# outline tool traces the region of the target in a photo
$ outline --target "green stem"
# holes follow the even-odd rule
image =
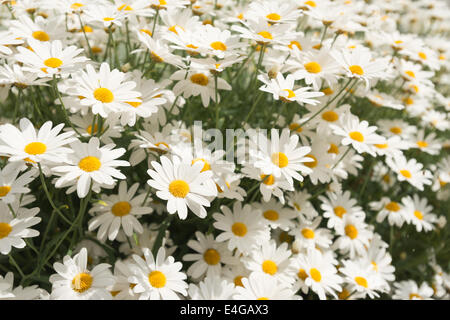
[[[54,211],[56,211],[67,224],[72,225],[72,222],[66,218],[64,214],[57,208],[53,201],[46,185],[44,177],[40,163],[38,163],[39,172],[41,183],[43,187],[45,193]]]
[[[255,100],[248,114],[247,115],[246,120],[245,118],[244,122],[247,122],[249,119],[251,115],[254,111],[256,106],[261,98],[262,98],[263,94],[263,92],[261,91],[257,92],[259,93],[257,98]]]
[[[22,281],[25,276],[25,275],[20,267],[17,263],[15,259],[13,258],[12,254],[9,254],[10,263],[17,269],[22,278]]]
[[[94,60],[94,55],[88,39],[87,35],[85,31],[84,26],[82,22],[80,12],[78,12],[78,16],[80,25],[82,31],[86,42],[88,47],[90,59]]]
[[[157,252],[161,246],[162,245],[162,241],[164,237],[166,231],[169,226],[175,215],[176,214],[169,214],[165,220],[164,220],[160,226],[160,228],[154,243],[152,250],[154,256],[156,257]]]
[[[333,169],[343,160],[350,150],[351,148],[351,146],[348,146],[347,150],[345,152],[333,166],[332,169]]]

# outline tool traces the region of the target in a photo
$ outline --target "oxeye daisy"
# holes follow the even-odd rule
[[[262,214],[262,218],[264,218],[269,226],[273,229],[279,228],[286,231],[293,227],[294,225],[293,219],[297,217],[297,213],[293,209],[284,207],[282,203],[275,200],[276,199],[272,199],[265,203],[253,203],[252,205],[255,209],[259,210]]]
[[[193,300],[230,300],[235,293],[235,286],[233,283],[221,278],[217,276],[211,276],[207,277],[197,285],[192,283],[189,286],[188,292],[189,296]]]
[[[61,41],[57,40],[50,42],[41,42],[30,38],[29,43],[30,48],[18,47],[19,53],[14,57],[20,62],[24,64],[24,70],[37,73],[39,77],[51,77],[55,75],[59,75],[65,77],[72,73],[86,61],[88,60],[87,58],[79,55],[84,49],[79,49],[75,46],[69,46],[64,48]]]
[[[436,227],[434,225],[437,221],[437,216],[431,212],[434,208],[428,204],[427,198],[421,198],[416,194],[412,195],[414,196],[409,196],[402,198],[402,203],[405,208],[405,213],[411,223],[415,225],[417,232],[421,232],[422,231],[427,232],[432,230]]]
[[[299,255],[293,259],[296,260],[295,265],[299,275],[296,276],[299,278],[304,276],[304,283],[306,287],[310,287],[312,291],[316,293],[321,300],[326,300],[326,293],[337,299],[337,292],[340,292],[342,289],[340,285],[343,282],[341,277],[337,274],[337,270],[335,266],[338,262],[328,254],[322,254],[321,251],[314,249],[308,249],[304,255]],[[294,287],[298,286],[297,282]]]
[[[123,261],[118,259],[114,266],[114,276],[115,280],[114,284],[111,289],[111,294],[114,300],[138,300],[140,294],[136,294],[133,290],[134,284],[129,282],[128,278],[133,275],[131,268],[133,262],[129,259]]]
[[[294,281],[293,272],[294,271],[291,266],[291,258],[292,252],[288,248],[288,243],[282,243],[278,248],[276,242],[273,240],[263,243],[257,248],[254,249],[249,256],[242,258],[244,265],[252,272],[259,272],[267,274],[279,280],[279,282],[290,286]]]
[[[409,216],[405,214],[404,206],[400,203],[395,201],[391,201],[388,197],[383,197],[378,201],[374,201],[369,203],[371,210],[378,212],[375,220],[379,223],[383,222],[386,217],[387,217],[388,222],[391,226],[395,225],[401,227],[405,221],[408,222],[410,221]]]
[[[235,259],[232,255],[231,251],[229,251],[224,243],[218,243],[212,234],[205,235],[200,232],[196,232],[195,235],[197,240],[189,240],[186,245],[198,253],[190,253],[183,256],[183,261],[195,261],[187,270],[187,275],[197,279],[204,275],[207,277],[220,277],[221,275],[223,266],[235,264]]]
[[[266,19],[260,16],[258,20],[250,19],[244,22],[245,28],[237,25],[232,25],[231,29],[240,33],[242,38],[244,38],[256,41],[258,44],[263,45],[274,43],[282,44],[286,42],[290,29],[292,29],[292,25],[288,24],[273,24],[267,23]]]
[[[210,25],[206,25],[206,26],[199,28],[199,32],[198,36],[199,42],[199,51],[204,54],[213,55],[221,59],[234,53],[237,49],[241,47],[240,39],[236,36],[232,36],[229,30],[222,30],[218,28],[214,27]]]
[[[14,52],[9,48],[9,46],[14,45],[19,45],[23,43],[23,39],[15,39],[17,38],[7,32],[0,32],[0,55],[10,55]]]
[[[96,266],[91,270],[87,270],[87,251],[84,247],[80,252],[72,257],[65,256],[62,263],[58,262],[54,263],[54,268],[57,273],[50,276],[49,280],[52,285],[51,299],[60,300],[110,300],[113,298],[107,288],[113,285],[115,280],[110,270],[111,265],[103,263]]]
[[[265,75],[259,75],[258,79],[266,85],[259,88],[262,91],[272,93],[276,100],[280,99],[284,102],[291,102],[295,101],[298,103],[311,104],[315,105],[320,102],[311,98],[319,97],[325,95],[321,92],[307,91],[312,88],[308,87],[294,88],[294,78],[290,73],[285,79],[281,73],[277,73],[276,79],[270,79]]]
[[[394,288],[394,292],[393,299],[402,300],[432,300],[433,290],[425,281],[420,286],[413,280],[404,280],[406,281],[397,282],[393,284]]]
[[[113,195],[106,197],[102,197],[100,202],[95,205],[89,212],[96,215],[89,222],[88,230],[91,231],[99,228],[97,236],[100,241],[104,241],[108,235],[108,240],[114,240],[122,227],[127,236],[131,237],[134,232],[139,233],[143,233],[143,228],[137,218],[143,215],[151,213],[154,209],[142,205],[145,195],[144,193],[135,197],[139,184],[135,182],[128,191],[126,181],[122,181],[119,185],[118,195]]]
[[[233,297],[234,300],[301,300],[301,297],[296,295],[294,291],[286,285],[280,282],[275,278],[267,274],[256,272],[252,272],[248,278],[242,278],[242,286],[236,286],[236,293]]]
[[[172,54],[167,45],[159,39],[155,39],[146,33],[140,32],[137,34],[140,41],[149,51],[150,56],[152,60],[156,63],[167,63],[175,66],[181,68],[185,66],[182,60],[179,56]],[[133,52],[138,52],[143,50],[137,50]]]
[[[413,158],[408,161],[405,156],[401,155],[401,156],[388,157],[386,160],[386,164],[397,174],[397,179],[400,181],[406,181],[418,189],[423,191],[425,185],[431,185],[432,181],[431,180],[432,176],[431,172],[427,170],[423,170],[423,164],[417,162],[417,160]]]
[[[39,208],[35,208],[29,209],[21,207],[19,201],[10,204],[11,208],[1,200],[0,203],[0,253],[6,255],[10,253],[12,247],[19,248],[23,248],[27,245],[23,239],[39,236],[40,233],[36,230],[29,228],[37,224],[41,221],[41,217],[36,217],[40,210]],[[12,207],[13,213],[11,210]]]
[[[36,73],[27,71],[22,67],[17,64],[10,65],[7,64],[0,66],[0,84],[9,84],[13,85],[17,88],[21,89],[25,89],[31,86],[47,86],[46,82],[49,81],[49,78],[38,78],[38,75]]]
[[[414,148],[417,148],[424,152],[425,152],[431,155],[438,155],[442,147],[441,143],[436,139],[436,135],[433,131],[427,135],[425,135],[425,130],[422,129],[417,132],[417,134],[412,141],[411,141]]]
[[[318,214],[314,207],[309,200],[311,196],[307,191],[297,190],[288,195],[288,205],[294,208],[298,216],[302,219],[311,219],[317,216]]]
[[[208,188],[211,184],[212,172],[208,170],[203,172],[204,162],[196,162],[192,164],[181,162],[180,158],[175,156],[170,160],[165,156],[161,156],[160,160],[161,164],[155,161],[152,161],[153,170],[149,169],[147,172],[152,179],[146,181],[149,185],[157,190],[156,195],[160,198],[167,201],[167,209],[170,214],[178,213],[179,218],[185,220],[188,212],[187,208],[191,209],[195,214],[201,218],[206,217],[206,211],[204,207],[209,207],[211,202],[204,197],[213,197],[217,195],[217,188]]]
[[[316,217],[313,221],[303,220],[296,227],[291,229],[289,233],[295,237],[298,244],[298,249],[317,248],[324,249],[329,248],[332,243],[332,236],[330,230],[326,228],[320,228],[319,226],[322,220],[322,217]]]
[[[88,143],[83,143],[77,140],[70,145],[75,152],[68,157],[66,165],[58,166],[52,168],[53,172],[63,175],[56,180],[55,187],[60,189],[64,184],[71,183],[76,184],[77,195],[81,198],[85,198],[90,189],[91,181],[94,183],[113,186],[117,180],[113,179],[123,179],[127,178],[115,167],[122,166],[129,166],[129,162],[122,160],[115,160],[124,154],[126,150],[122,148],[114,149],[115,145],[111,144],[100,147],[100,140],[95,137],[90,139]]]
[[[62,24],[60,18],[45,19],[40,16],[35,17],[34,21],[27,15],[20,15],[17,20],[12,20],[10,29],[11,33],[15,38],[24,39],[34,39],[43,42],[51,41],[64,38],[65,28]]]
[[[378,234],[374,234],[374,236],[370,242],[370,245],[364,258],[371,266],[383,283],[382,286],[386,292],[390,290],[390,286],[389,282],[394,281],[395,277],[394,273],[395,269],[391,263],[393,258],[387,250],[388,244],[384,242]]]
[[[173,88],[174,93],[177,95],[182,95],[186,99],[192,96],[201,96],[201,100],[204,107],[208,107],[210,100],[215,102],[215,91],[216,91],[214,78],[210,71],[202,70],[192,70],[188,71],[182,70],[178,70],[169,78],[172,80],[178,81]],[[231,86],[223,79],[219,77],[217,80],[217,90],[231,90]],[[217,95],[219,100],[221,98]]]
[[[14,287],[14,276],[13,272],[8,272],[4,277],[0,275],[0,300],[22,300],[20,301],[29,300],[47,300],[49,295],[44,289],[39,288],[35,285],[24,287],[20,285]]]
[[[330,53],[341,66],[344,70],[346,75],[351,78],[360,79],[364,81],[368,90],[370,86],[370,80],[375,79],[388,77],[387,68],[388,68],[389,58],[373,58],[371,52],[366,49],[356,49],[351,51],[346,50],[332,52]]]
[[[222,233],[217,236],[216,241],[221,242],[228,241],[228,249],[232,250],[236,248],[243,254],[249,254],[256,245],[263,241],[268,241],[270,237],[270,229],[261,218],[259,212],[255,210],[248,204],[243,205],[239,202],[235,202],[233,206],[233,211],[226,206],[222,205],[221,208],[222,213],[214,213],[212,217],[216,220],[212,225],[217,229],[223,231]]]
[[[182,262],[176,262],[172,256],[166,256],[165,248],[160,247],[155,259],[149,248],[143,248],[143,258],[137,255],[133,255],[134,264],[130,267],[133,271],[133,275],[129,277],[129,281],[134,285],[133,292],[140,294],[139,299],[142,300],[180,300],[179,294],[186,296],[188,285],[185,281],[186,275],[181,271],[182,267]]]
[[[343,225],[343,220],[344,216],[349,215],[358,219],[364,220],[365,214],[362,207],[358,206],[356,200],[351,197],[350,191],[344,191],[346,192],[339,191],[341,192],[327,192],[326,196],[319,196],[318,200],[319,199],[322,203],[320,207],[323,211],[323,217],[328,218],[327,227],[330,228],[334,228],[335,230],[339,228]]]
[[[373,233],[368,229],[368,225],[364,221],[351,216],[346,215],[343,222],[342,226],[336,230],[339,237],[333,244],[333,248],[338,249],[344,254],[349,253],[350,260],[365,253],[365,246],[368,246],[370,240],[373,236]]]
[[[33,169],[19,176],[21,170],[22,164],[13,162],[8,164],[2,169],[0,169],[0,201],[7,203],[13,203],[16,199],[17,195],[25,194],[31,191],[27,186],[31,181],[33,181],[37,174],[37,171]]]
[[[73,82],[72,86],[66,93],[71,96],[81,97],[80,104],[87,109],[91,108],[92,114],[98,114],[106,119],[110,113],[121,112],[126,108],[130,108],[130,104],[138,104],[143,102],[140,100],[141,93],[134,91],[136,84],[135,82],[126,80],[125,74],[116,69],[111,71],[108,63],[105,62],[100,65],[100,71],[97,73],[92,65],[86,65],[86,71],[82,71],[72,74]]]
[[[342,136],[343,138],[341,143],[346,146],[350,145],[359,153],[367,152],[373,156],[376,156],[373,145],[378,144],[384,143],[385,139],[374,132],[377,130],[377,126],[369,126],[368,122],[364,120],[360,121],[358,117],[353,115],[349,113],[344,116],[341,121],[341,125],[336,125],[332,124],[329,126],[333,129],[333,133],[337,135]]]
[[[261,1],[259,2],[253,2],[249,5],[247,17],[249,19],[256,19],[262,17],[266,19],[268,23],[290,23],[294,21],[301,15],[302,11],[298,9],[297,5],[289,2],[285,3],[274,3],[270,1]]]
[[[379,293],[377,292],[381,289],[380,285],[382,284],[376,274],[374,270],[369,266],[354,262],[350,260],[343,260],[343,266],[338,270],[345,276],[345,280],[349,285],[349,291],[351,292],[356,291],[356,294],[362,298],[366,297],[368,295],[370,298],[379,297]]]
[[[72,136],[76,133],[72,131],[59,134],[63,128],[65,124],[60,124],[52,128],[52,121],[45,122],[37,131],[31,121],[26,118],[22,118],[19,123],[19,129],[10,124],[6,124],[0,128],[0,154],[4,155],[9,157],[9,161],[17,161],[24,160],[33,163],[41,162],[48,163],[59,163],[64,162],[68,154],[74,151],[64,146],[77,139]]]
[[[299,139],[298,135],[291,135],[289,129],[283,129],[280,137],[278,130],[272,128],[270,141],[263,133],[251,135],[250,140],[250,149],[255,151],[255,154],[251,153],[254,158],[254,166],[261,169],[265,175],[273,175],[277,178],[283,176],[292,186],[293,182],[293,178],[303,182],[303,177],[297,172],[300,172],[305,175],[313,171],[303,163],[314,161],[306,155],[311,151],[311,147],[302,147],[298,146]]]
[[[97,24],[106,28],[111,28],[115,26],[122,27],[122,21],[124,21],[126,16],[126,10],[117,10],[113,4],[109,3],[100,5],[99,4],[89,5],[83,12],[86,17],[86,22]]]

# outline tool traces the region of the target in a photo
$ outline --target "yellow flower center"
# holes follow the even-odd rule
[[[153,288],[161,288],[165,286],[167,280],[165,275],[162,272],[158,271],[154,270],[156,271],[152,271],[148,276],[149,282]]]
[[[409,295],[409,299],[412,300],[414,299],[412,298],[423,299],[421,296],[416,293],[412,293]]]
[[[351,74],[363,75],[364,73],[364,72],[361,66],[357,65],[353,65],[349,67],[349,70],[353,73]]]
[[[328,96],[329,95],[333,94],[334,92],[331,88],[327,87],[329,88],[325,88],[320,91],[322,92],[326,95]]]
[[[272,34],[270,32],[266,31],[262,31],[257,34],[259,35],[266,39],[272,40],[273,38]]]
[[[208,265],[217,265],[220,261],[220,253],[216,250],[211,248],[207,250],[204,253],[203,257],[205,261]]]
[[[295,131],[299,133],[301,133],[303,130],[301,126],[299,124],[295,123],[291,123],[289,126],[289,128],[291,131]]]
[[[11,231],[12,231],[12,227],[7,223],[0,222],[0,239],[2,239],[8,236]]]
[[[92,51],[94,54],[98,54],[102,52],[103,50],[103,49],[97,46],[92,46]]]
[[[141,104],[142,106],[142,102],[138,101],[140,102],[124,102],[134,108],[138,108]]]
[[[412,175],[410,171],[405,169],[404,170],[400,170],[400,174],[404,176],[404,177],[408,179],[412,177]]]
[[[84,4],[80,3],[76,3],[78,2],[71,4],[70,8],[73,10],[77,10],[84,6]]]
[[[78,164],[79,168],[86,172],[91,172],[99,170],[101,166],[101,161],[96,157],[92,156],[88,156],[80,160]]]
[[[281,17],[279,14],[275,13],[271,13],[267,15],[266,18],[270,20],[278,21],[282,18]]]
[[[355,226],[350,224],[345,227],[345,232],[348,237],[352,239],[355,239],[358,235],[358,231]]]
[[[423,52],[419,52],[418,55],[421,59],[426,60],[427,59],[427,55]]]
[[[423,220],[423,215],[421,211],[415,210],[414,212],[414,216],[420,220]]]
[[[190,190],[188,183],[182,180],[173,180],[169,185],[169,191],[174,197],[179,198],[185,198],[189,192]]]
[[[316,7],[316,3],[313,1],[305,1],[304,4],[312,7]]]
[[[258,298],[256,299],[258,300],[271,300],[267,297],[260,297]]]
[[[291,41],[289,45],[287,46],[292,50],[295,45],[300,51],[302,51],[302,47],[300,43],[299,42],[294,40],[295,41]]]
[[[322,119],[329,122],[334,122],[338,120],[339,118],[339,116],[336,112],[332,111],[327,111],[322,114]]]
[[[364,141],[364,137],[363,134],[357,131],[354,131],[349,133],[350,138],[354,140],[359,142],[363,142]]]
[[[60,67],[63,63],[63,61],[57,58],[52,57],[44,61],[44,65],[48,66],[46,67],[56,68]]]
[[[392,202],[388,203],[385,207],[387,210],[391,211],[396,212],[400,210],[400,207],[398,203],[396,202]]]
[[[211,168],[210,163],[206,160],[202,158],[199,158],[192,160],[192,165],[197,162],[200,161],[201,161],[205,164],[204,165],[201,171],[202,172],[206,171],[211,170]]]
[[[124,5],[119,6],[117,10],[120,11],[124,10],[125,11],[132,11],[133,9],[132,7],[126,4],[122,4]]]
[[[199,74],[195,74],[190,77],[191,82],[195,83],[195,84],[203,86],[207,86],[209,82],[209,80],[207,76],[201,73],[197,73]]]
[[[358,277],[360,276],[354,278],[354,279],[357,284],[364,287],[364,288],[368,288],[368,284],[366,279],[363,277]]]
[[[115,19],[112,17],[106,17],[102,19],[107,22],[112,21]]]
[[[311,268],[310,270],[310,274],[312,279],[317,282],[320,282],[322,277],[321,278],[321,274],[320,271],[315,268]]]
[[[378,266],[376,262],[372,261],[371,262],[372,266],[375,271],[378,272]]]
[[[73,278],[72,283],[72,289],[75,291],[79,293],[83,293],[91,287],[93,281],[93,277],[90,275],[86,273],[79,273]]]
[[[305,69],[310,73],[319,73],[321,70],[321,65],[319,63],[312,61],[314,62],[311,62],[304,64]]]
[[[406,74],[411,77],[414,78],[415,78],[415,73],[413,71],[409,70],[405,71],[405,73]]]
[[[391,126],[390,131],[395,134],[400,134],[402,133],[402,129],[400,127],[394,126],[396,127],[392,127]]]
[[[263,184],[268,185],[273,185],[275,183],[275,179],[273,175],[268,175],[270,176],[265,175],[261,175],[260,177],[263,182]]]
[[[304,237],[308,239],[313,239],[315,236],[315,234],[313,230],[308,228],[303,228],[301,232]]]
[[[140,29],[140,32],[146,33],[147,34],[151,37],[152,36],[152,32],[150,30],[146,29]]]
[[[275,262],[271,260],[265,260],[262,265],[262,269],[264,272],[268,274],[273,275],[277,272],[277,266]]]
[[[105,88],[99,88],[95,90],[93,94],[95,99],[103,103],[110,103],[114,100],[114,96],[112,92],[109,89]]]
[[[287,98],[294,98],[296,96],[293,90],[289,89],[284,89],[282,90],[288,92],[288,94]]]
[[[386,143],[382,144],[375,144],[375,148],[376,147],[380,149],[386,149],[388,146],[388,144]]]
[[[339,154],[339,150],[338,146],[332,143],[331,142],[328,152],[329,153]]]
[[[338,294],[338,298],[341,300],[345,300],[350,296],[350,292],[346,289],[345,288],[340,292]]]
[[[235,286],[237,286],[244,287],[242,281],[243,276],[237,276],[234,278],[234,282]]]
[[[153,51],[150,52],[151,55],[151,59],[155,62],[159,63],[164,62],[164,59]]]
[[[298,271],[297,275],[300,279],[304,281],[308,276],[305,270],[303,269],[299,269],[299,273]]]
[[[131,206],[129,202],[125,201],[121,201],[114,204],[111,209],[112,214],[116,216],[121,217],[129,214],[131,210]]]
[[[420,148],[424,148],[428,146],[428,143],[425,141],[418,141],[417,144]]]
[[[231,230],[236,236],[243,237],[246,235],[247,231],[247,229],[246,225],[240,222],[235,222],[232,226]]]
[[[268,210],[263,213],[264,218],[271,221],[277,221],[279,219],[279,215],[277,211],[273,210]]]
[[[176,30],[177,27],[183,30],[184,32],[184,28],[180,27],[182,26],[176,25],[172,25],[174,26],[171,26],[168,30],[176,34],[178,34],[178,32]]]
[[[214,50],[218,50],[223,51],[227,50],[227,46],[222,42],[218,41],[214,42],[213,41],[210,45]]]
[[[11,191],[11,187],[9,186],[0,186],[0,197],[4,197],[5,196]]]
[[[29,154],[32,155],[36,155],[45,153],[47,149],[47,147],[44,143],[38,142],[33,142],[26,145],[24,151]]]
[[[32,33],[32,37],[37,40],[44,42],[51,40],[50,39],[50,37],[46,32],[42,31],[36,31]]]
[[[277,152],[279,153],[273,153],[271,157],[271,159],[272,163],[278,166],[278,167],[283,168],[287,166],[289,162],[287,156],[283,153],[281,152]]]
[[[314,156],[310,154],[309,154],[306,156],[313,159],[313,161],[309,162],[305,162],[304,165],[310,168],[313,168],[317,166],[318,162],[317,158]]]
[[[337,217],[342,218],[344,214],[348,213],[347,212],[345,208],[341,206],[336,206],[333,210],[336,216],[339,216]]]

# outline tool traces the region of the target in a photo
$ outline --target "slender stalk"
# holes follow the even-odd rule
[[[351,146],[348,146],[347,150],[345,152],[333,166],[332,169],[333,169],[343,160],[350,150],[351,148]]]
[[[66,218],[64,214],[58,209],[54,203],[46,185],[44,177],[40,163],[38,163],[39,172],[41,183],[43,187],[45,193],[55,213],[56,211],[59,215],[67,224],[72,225],[72,222]]]
[[[82,31],[86,42],[88,47],[90,59],[94,60],[94,55],[92,49],[90,45],[89,40],[85,31],[84,26],[82,22],[80,12],[77,13],[80,25]]]
[[[256,106],[259,102],[259,101],[262,97],[263,96],[263,92],[261,91],[259,91],[259,93],[252,106],[248,114],[247,115],[246,120],[245,118],[244,122],[248,122],[249,119],[251,115],[254,111]]]
[[[266,44],[262,44],[261,47],[259,56],[258,61],[256,68],[255,73],[251,82],[248,88],[248,91],[252,89],[256,83],[257,78],[259,69],[260,69],[264,57],[264,53],[266,46]]]
[[[9,258],[10,262],[18,271],[22,278],[22,281],[24,277],[25,279],[25,275],[24,273],[20,267],[17,263],[15,259],[13,258],[12,254],[9,254]]]
[[[169,226],[171,222],[176,214],[169,214],[165,220],[163,221],[161,225],[158,233],[153,246],[152,251],[154,256],[156,256],[157,252],[159,249],[161,247],[163,238],[164,238],[165,232]]]
[[[57,84],[55,74],[53,77],[53,88],[59,101],[61,105],[61,108],[63,112],[64,117],[66,121],[71,127],[78,135],[79,136],[81,136],[80,132],[76,129],[70,120],[67,114],[67,112],[63,101],[59,91],[57,87]]]

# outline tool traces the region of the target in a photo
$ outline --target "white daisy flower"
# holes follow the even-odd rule
[[[143,258],[137,255],[133,255],[135,264],[131,266],[134,275],[129,277],[130,283],[135,284],[133,291],[140,295],[138,300],[180,300],[179,294],[186,296],[188,285],[185,281],[186,275],[181,271],[182,267],[182,262],[176,262],[172,256],[166,257],[165,249],[160,247],[155,259],[149,248],[143,248]]]
[[[22,287],[21,285],[14,287],[14,276],[13,272],[8,272],[4,277],[0,275],[0,300],[41,300],[41,297],[47,294],[45,290],[41,289],[36,285],[26,287]]]
[[[280,282],[289,286],[294,282],[294,271],[291,265],[292,262],[290,258],[293,253],[288,248],[288,243],[282,243],[278,248],[276,242],[273,240],[272,240],[259,244],[258,248],[253,249],[249,256],[242,258],[242,261],[249,271],[254,272],[264,273],[269,275],[276,279]]]
[[[402,156],[398,156],[390,157],[386,158],[386,163],[397,175],[397,179],[400,181],[406,181],[421,191],[423,191],[425,185],[432,185],[432,173],[428,170],[423,170],[423,164],[417,162],[416,158],[412,158],[408,161],[405,156],[401,155]]]
[[[266,274],[258,272],[252,272],[248,278],[243,278],[242,281],[243,287],[236,287],[236,293],[233,298],[235,300],[301,300],[300,296],[295,295],[295,292],[284,284],[279,282],[276,278]]]
[[[328,249],[332,243],[332,235],[330,230],[326,228],[320,228],[319,226],[323,218],[319,216],[312,221],[305,220],[301,220],[300,224],[288,232],[296,238],[297,248],[300,250],[309,248]]]
[[[341,143],[346,146],[351,145],[358,153],[362,153],[366,152],[372,155],[372,156],[376,156],[373,145],[376,144],[380,144],[384,143],[385,139],[374,132],[377,130],[377,126],[369,126],[368,122],[364,120],[360,121],[358,117],[348,113],[341,120],[341,124],[339,125],[330,124],[334,134],[344,137]]]
[[[263,203],[252,203],[253,207],[262,213],[262,217],[271,228],[275,229],[279,228],[286,231],[294,227],[294,223],[292,220],[297,217],[297,213],[290,208],[286,208],[282,203],[275,200],[276,199],[272,199],[267,202]]]
[[[215,197],[217,194],[217,188],[208,188],[211,184],[212,171],[207,171],[201,172],[205,164],[199,161],[192,164],[181,162],[180,158],[173,156],[172,161],[164,155],[160,157],[161,164],[155,161],[150,162],[155,170],[148,169],[147,173],[152,177],[147,182],[150,186],[158,190],[156,194],[160,199],[167,200],[167,209],[170,214],[178,213],[179,218],[183,220],[187,217],[188,207],[198,216],[202,218],[206,217],[206,211],[204,207],[209,207],[211,202],[204,197]]]
[[[243,205],[239,202],[235,202],[232,211],[226,206],[222,205],[221,208],[222,214],[218,213],[214,213],[213,218],[217,221],[212,224],[217,229],[223,231],[222,233],[217,236],[216,241],[221,242],[228,241],[228,249],[232,250],[236,248],[245,255],[251,253],[255,246],[264,241],[268,241],[270,238],[270,229],[260,216],[259,211],[255,210],[248,204]]]
[[[189,286],[188,292],[189,296],[192,300],[231,300],[233,295],[235,294],[235,286],[233,283],[221,278],[217,276],[211,276],[207,277],[197,285],[192,283]]]
[[[378,201],[374,201],[369,203],[371,210],[378,212],[376,218],[377,223],[382,223],[386,217],[390,226],[396,225],[400,228],[403,224],[405,222],[409,223],[410,220],[408,215],[406,215],[403,204],[391,200],[389,197],[383,197]]]
[[[50,298],[57,300],[112,300],[111,293],[106,289],[114,284],[114,278],[110,270],[111,265],[104,263],[100,264],[94,267],[91,271],[87,269],[87,251],[84,247],[81,251],[72,258],[68,255],[64,256],[63,263],[56,262],[53,266],[57,273],[50,276],[49,280],[52,285],[52,289]]]
[[[26,186],[36,178],[37,171],[33,169],[19,176],[21,171],[22,163],[16,163],[12,162],[7,164],[3,169],[0,169],[0,200],[8,204],[14,202],[16,199],[17,195],[25,194],[32,191]]]
[[[343,282],[341,277],[337,274],[337,270],[335,266],[337,262],[330,254],[322,254],[320,251],[313,248],[314,249],[308,249],[305,254],[299,255],[294,259],[297,261],[296,268],[299,272],[298,278],[305,277],[303,281],[306,287],[309,287],[320,297],[318,298],[325,301],[327,293],[337,299],[337,292],[340,292],[342,289],[340,285]]]
[[[294,85],[295,79],[293,75],[289,74],[285,79],[280,71],[275,78],[277,79],[271,79],[266,75],[259,75],[258,80],[262,81],[265,85],[260,87],[259,90],[273,94],[274,99],[278,100],[280,99],[284,102],[291,102],[295,101],[300,104],[311,104],[315,105],[319,103],[319,100],[310,99],[313,98],[322,96],[325,94],[322,92],[307,91],[313,88],[309,87],[303,87],[295,88]]]
[[[363,255],[366,249],[365,249],[369,244],[370,239],[373,237],[373,232],[371,232],[367,225],[364,221],[348,215],[343,217],[343,225],[339,228],[336,231],[339,237],[333,244],[333,249],[338,249],[344,254],[349,254],[350,259]]]
[[[345,280],[349,285],[349,292],[356,292],[356,294],[362,298],[364,298],[368,295],[370,298],[379,297],[378,291],[381,289],[381,284],[380,280],[374,270],[370,266],[364,265],[354,262],[350,260],[343,260],[343,266],[338,270],[345,276]]]
[[[63,128],[65,124],[60,124],[52,128],[52,121],[45,122],[37,132],[31,121],[26,118],[22,118],[19,123],[19,129],[10,124],[6,124],[0,127],[0,154],[10,157],[8,161],[17,161],[24,160],[34,163],[38,162],[51,163],[59,163],[64,162],[68,154],[74,151],[64,146],[77,139],[70,136],[75,134],[73,131],[59,134]]]
[[[111,289],[111,294],[114,300],[139,300],[139,294],[133,292],[134,284],[129,282],[128,278],[134,275],[130,267],[133,262],[130,260],[120,261],[122,260],[117,260],[114,266],[114,276],[115,280],[114,284]]]
[[[225,264],[235,264],[235,260],[230,250],[229,251],[224,243],[219,243],[215,240],[213,235],[211,234],[204,235],[203,233],[197,231],[195,234],[197,240],[189,240],[186,245],[197,252],[184,255],[182,259],[185,261],[195,261],[187,270],[187,274],[195,279],[197,279],[204,275],[207,277],[221,277],[222,269]]]
[[[301,219],[305,220],[312,219],[318,215],[318,213],[313,206],[309,200],[311,196],[307,191],[301,190],[297,190],[292,193],[289,193],[288,198],[288,205],[294,208],[297,214]]]
[[[101,197],[99,202],[94,205],[89,212],[96,215],[88,221],[88,230],[92,231],[98,228],[97,238],[101,241],[105,240],[108,235],[108,240],[114,240],[122,227],[127,236],[131,237],[134,231],[139,234],[143,232],[143,227],[137,218],[143,215],[151,213],[154,209],[142,205],[144,199],[146,195],[142,194],[135,196],[140,184],[137,183],[133,184],[128,191],[126,181],[121,181],[117,195],[105,196]]]
[[[88,58],[79,55],[84,49],[79,49],[75,46],[68,46],[64,48],[62,43],[59,39],[51,42],[43,42],[32,39],[28,40],[30,48],[18,47],[19,53],[14,56],[20,62],[24,64],[24,70],[37,73],[39,77],[51,77],[55,75],[59,75],[65,77],[79,68]]]
[[[409,222],[415,225],[417,232],[421,232],[422,231],[427,232],[432,230],[436,227],[434,225],[437,221],[437,216],[432,213],[433,207],[428,204],[427,198],[421,198],[416,194],[412,195],[414,196],[409,196],[402,198],[402,203],[405,208],[405,213],[409,220]]]
[[[78,139],[70,145],[75,152],[69,156],[66,165],[52,167],[52,171],[62,176],[57,179],[55,186],[57,188],[61,188],[67,183],[71,183],[76,184],[78,197],[82,198],[86,197],[90,188],[91,182],[102,185],[103,184],[113,186],[117,180],[113,179],[124,179],[127,177],[114,167],[123,166],[129,166],[129,162],[122,160],[115,160],[124,154],[126,150],[122,148],[114,149],[115,145],[111,143],[100,148],[100,142],[98,138],[94,137],[87,143],[81,143]]]
[[[424,281],[420,286],[413,280],[404,280],[406,281],[397,282],[393,284],[395,290],[392,298],[398,300],[431,300],[434,293],[432,288]]]

